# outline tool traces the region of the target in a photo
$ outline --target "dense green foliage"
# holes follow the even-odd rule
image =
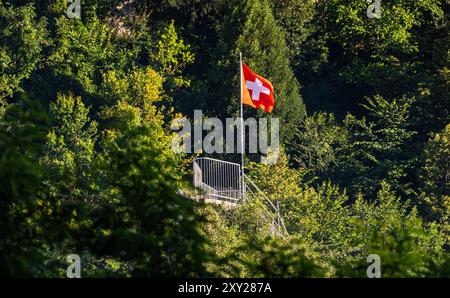
[[[68,19],[66,0],[0,0],[0,276],[65,277],[68,254],[79,254],[82,259],[82,277],[200,277],[366,277],[367,255],[379,254],[383,277],[449,277],[450,205],[450,132],[448,3],[444,0],[382,1],[382,18],[369,19],[366,15],[367,1],[310,0],[244,0],[82,1],[82,19]],[[279,209],[289,235],[283,237],[272,233],[272,222],[265,217],[263,205],[246,200],[233,209],[188,198],[192,188],[189,183],[191,156],[174,153],[171,148],[173,132],[169,128],[172,120],[183,115],[191,118],[194,109],[202,109],[207,117],[237,116],[239,107],[239,52],[248,66],[274,83],[276,107],[271,115],[245,107],[245,116],[281,118],[281,152],[277,164],[262,165],[249,155],[247,174]]]

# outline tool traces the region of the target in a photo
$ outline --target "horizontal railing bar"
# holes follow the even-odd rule
[[[220,163],[225,163],[234,165],[240,167],[240,164],[227,161],[224,161],[211,158],[207,157],[198,157],[200,158],[195,158],[194,161],[195,163],[195,161],[204,159],[214,161]]]
[[[215,197],[227,199],[235,201],[239,201],[239,199],[228,197],[220,195],[214,194],[206,194],[209,196],[213,196]]]

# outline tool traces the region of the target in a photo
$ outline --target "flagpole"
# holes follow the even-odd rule
[[[244,135],[245,131],[244,130],[243,109],[243,87],[242,82],[243,78],[242,67],[242,54],[240,51],[240,108],[241,138],[241,172],[242,170],[241,176],[242,182],[241,180],[242,190],[242,199],[244,199],[245,193],[245,185],[244,166],[244,158],[245,150],[244,139],[245,141]]]

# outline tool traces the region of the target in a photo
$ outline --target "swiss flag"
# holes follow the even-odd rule
[[[264,110],[267,112],[272,112],[274,105],[274,98],[273,85],[269,81],[262,77],[256,74],[246,65],[243,62],[241,66],[242,70],[242,81],[241,83],[243,87],[242,93],[242,100],[243,104],[249,105],[255,108],[259,108]]]

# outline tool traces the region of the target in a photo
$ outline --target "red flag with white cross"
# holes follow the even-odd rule
[[[272,112],[274,105],[274,98],[273,85],[269,81],[262,77],[256,74],[246,65],[242,62],[242,84],[243,88],[242,93],[242,103],[257,108],[265,110],[267,112]]]

